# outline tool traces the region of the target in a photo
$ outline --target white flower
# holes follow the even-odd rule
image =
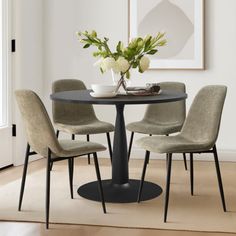
[[[146,71],[149,67],[150,63],[150,59],[148,57],[144,56],[140,59],[139,66],[139,67],[141,71],[142,72]]]
[[[111,69],[112,68],[113,68],[115,63],[116,63],[114,58],[108,57],[106,58],[102,59],[104,58],[102,58],[98,60],[98,61],[94,63],[94,66],[98,66],[101,67],[101,68],[103,71],[104,72]]]
[[[115,61],[115,59],[110,57],[108,57],[104,59],[102,63],[102,65],[104,69],[104,71],[110,70],[110,69],[114,67]]]
[[[92,65],[97,66],[99,66],[100,67],[102,62],[102,58],[101,58]]]
[[[114,71],[113,72],[117,74],[120,73],[120,68],[116,60],[115,62],[112,68],[110,68]]]
[[[123,73],[124,73],[129,69],[130,65],[128,61],[123,57],[119,57],[116,62],[117,64],[118,70]]]

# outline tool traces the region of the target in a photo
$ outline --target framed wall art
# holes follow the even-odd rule
[[[153,35],[160,31],[166,33],[167,44],[165,47],[161,47],[158,53],[150,57],[151,60],[150,69],[204,69],[204,0],[129,0],[129,40],[135,37],[139,36],[143,37],[148,34]]]

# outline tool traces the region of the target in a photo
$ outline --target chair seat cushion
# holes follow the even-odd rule
[[[143,120],[144,121],[133,122],[127,125],[126,127],[128,131],[139,133],[146,134],[163,135],[175,133],[180,131],[182,127],[183,124],[178,122],[174,123],[154,123]]]
[[[88,142],[75,140],[59,140],[60,146],[61,144],[61,148],[60,152],[52,154],[54,155],[52,156],[63,157],[70,157],[82,155],[84,154],[97,152],[106,150],[106,147],[100,144],[92,142]]]
[[[79,135],[94,134],[105,133],[114,131],[114,127],[111,123],[105,122],[98,120],[91,120],[93,121],[88,121],[84,123],[78,123],[80,124],[72,123],[55,123],[55,126],[57,130],[72,134],[81,134]]]
[[[159,136],[145,137],[138,140],[136,142],[138,146],[143,148],[151,152],[162,153],[182,153],[195,152],[208,150],[212,148],[212,144],[206,141],[207,142],[195,142],[187,139],[180,135],[175,135],[177,136]]]

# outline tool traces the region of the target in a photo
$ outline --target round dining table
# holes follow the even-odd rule
[[[115,203],[128,203],[137,201],[140,180],[129,178],[129,164],[127,150],[127,144],[125,123],[124,116],[124,109],[125,105],[150,104],[173,102],[183,100],[187,98],[187,94],[182,92],[169,90],[162,90],[160,94],[156,95],[143,96],[131,95],[117,95],[116,97],[108,98],[95,98],[90,95],[91,90],[74,90],[72,91],[68,91],[58,92],[50,95],[52,100],[60,102],[105,105],[114,105],[116,108],[116,116],[113,146],[111,169],[112,174],[110,179],[103,180],[102,183],[105,201]],[[78,188],[78,194],[84,198],[96,201],[100,201],[100,198],[97,180],[83,185]],[[162,192],[162,188],[158,185],[151,182],[145,181],[143,187],[143,192],[141,201],[149,200],[159,196]],[[140,176],[141,174],[141,167],[140,169]]]

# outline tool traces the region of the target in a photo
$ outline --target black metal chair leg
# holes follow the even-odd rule
[[[193,159],[193,153],[190,153],[190,179],[191,191],[191,195],[194,195],[194,174]]]
[[[183,153],[183,157],[185,169],[187,171],[188,170],[187,166],[187,162],[186,155],[187,154]]]
[[[168,171],[168,160],[169,156],[167,152],[166,157],[166,171]]]
[[[25,183],[27,170],[28,164],[29,154],[30,150],[30,146],[27,142],[26,152],[25,155],[25,159],[22,178],[21,184],[20,195],[19,200],[18,211],[21,211],[21,207],[23,198]]]
[[[169,203],[169,194],[170,186],[171,174],[172,158],[172,154],[170,154],[172,153],[168,154],[168,166],[167,171],[166,186],[165,199],[164,214],[164,222],[168,221],[167,220],[168,205]]]
[[[112,164],[112,148],[111,143],[110,136],[109,132],[106,133],[108,145],[110,158]]]
[[[71,199],[73,199],[73,174],[74,170],[73,172],[74,166],[74,158],[70,158],[69,160],[68,158],[68,163],[69,177],[69,181],[70,189]]]
[[[88,154],[88,164],[92,163],[90,161],[90,154]],[[90,138],[88,134],[87,135],[87,142],[91,141],[90,140]]]
[[[128,161],[129,161],[132,147],[133,140],[134,134],[134,132],[131,132],[130,140],[128,152]]]
[[[141,178],[139,189],[137,202],[139,203],[141,201],[141,197],[143,186],[145,176],[146,170],[147,165],[149,160],[150,154],[150,152],[148,151],[146,151],[144,164]]]
[[[150,157],[150,153],[149,156],[147,164],[149,164]],[[149,134],[150,138],[152,135],[153,134]]]
[[[74,169],[74,158],[71,159],[72,171],[72,183],[73,183]]]
[[[46,173],[46,229],[50,228],[49,227],[49,216],[50,200],[50,170],[51,156],[51,152],[49,148],[48,150],[47,164]]]
[[[167,152],[166,154],[166,169],[168,172],[168,156],[169,156]],[[169,134],[166,134],[166,136],[169,136]]]
[[[51,162],[50,165],[50,171],[52,171],[53,166],[53,162]]]
[[[60,131],[58,130],[56,130],[56,136],[58,139]],[[53,166],[53,162],[51,162],[50,165],[50,171],[52,171]]]
[[[98,182],[98,186],[101,199],[102,202],[103,212],[106,213],[106,209],[103,190],[101,179],[99,167],[97,156],[97,153],[95,153],[93,154],[94,160],[96,173]]]
[[[214,144],[213,151],[214,157],[216,169],[218,181],[219,188],[222,202],[224,212],[226,212],[226,207],[224,193],[222,181],[220,169],[218,158],[217,150],[215,145]]]

